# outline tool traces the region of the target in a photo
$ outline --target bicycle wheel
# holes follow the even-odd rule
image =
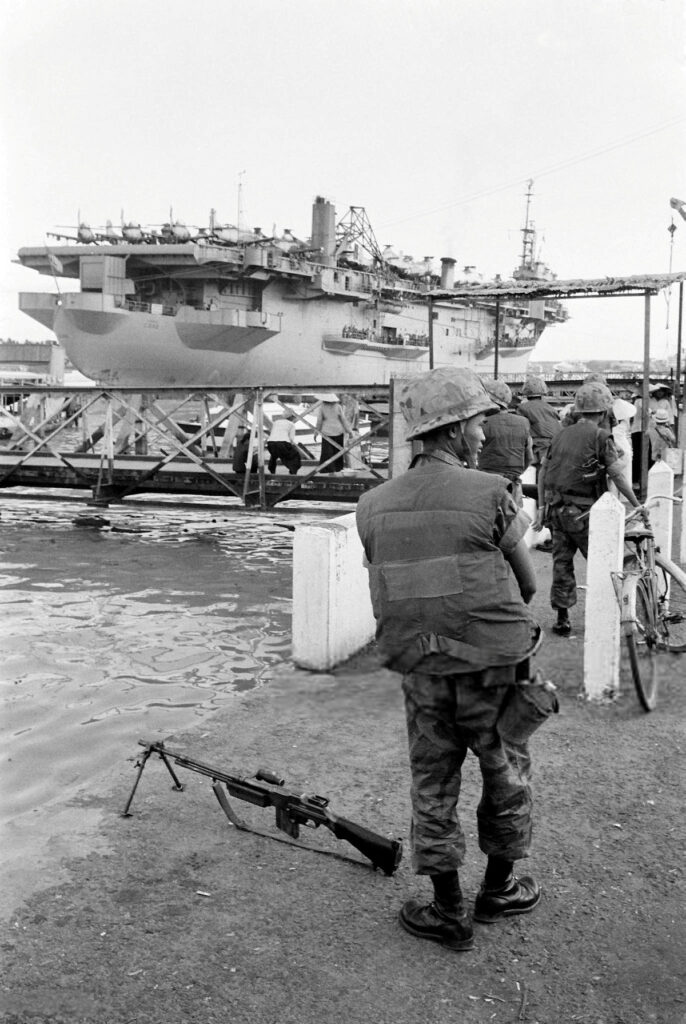
[[[663,634],[663,638],[668,650],[674,653],[686,652],[686,573],[664,556],[657,552],[655,556],[658,598],[658,626]]]
[[[634,589],[630,594],[630,606],[632,610],[632,621],[626,623],[625,639],[628,651],[632,676],[639,701],[646,712],[653,710],[657,702],[658,679],[658,665],[657,661],[658,639],[654,623],[654,616],[652,612],[650,592],[644,580],[638,577],[629,584]]]

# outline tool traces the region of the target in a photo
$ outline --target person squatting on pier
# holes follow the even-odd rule
[[[483,472],[501,475],[511,481],[513,496],[518,506],[522,508],[523,500],[521,476],[533,460],[533,450],[529,424],[526,418],[509,411],[509,407],[512,400],[512,392],[508,385],[501,380],[482,378],[486,391],[498,407],[496,411],[487,415],[483,424],[484,442],[479,454],[478,467]]]
[[[557,612],[557,620],[551,629],[559,636],[571,635],[569,611],[577,602],[577,593],[574,565],[575,552],[580,551],[584,558],[588,557],[589,513],[593,504],[607,489],[608,477],[620,493],[635,508],[641,507],[628,479],[622,471],[622,461],[610,430],[613,396],[605,384],[595,381],[582,384],[576,393],[572,420],[554,438],[540,468],[538,481],[539,499],[534,529],[539,532],[545,524],[549,526],[552,534],[552,582],[550,598],[552,608]]]
[[[267,447],[270,456],[268,464],[268,469],[271,474],[275,473],[279,459],[287,467],[291,475],[296,475],[302,464],[302,459],[296,444],[295,425],[293,421],[294,414],[292,410],[286,410],[282,415],[275,417],[267,443]]]
[[[379,646],[387,666],[403,674],[411,775],[411,840],[414,871],[431,878],[435,898],[428,905],[411,899],[399,910],[401,927],[415,936],[440,942],[453,951],[473,946],[473,931],[460,886],[459,870],[465,859],[465,839],[457,813],[462,767],[469,749],[478,758],[484,787],[477,814],[480,849],[488,856],[485,877],[475,901],[474,920],[486,923],[534,910],[541,892],[533,877],[515,877],[514,862],[528,855],[531,839],[530,757],[525,739],[515,742],[502,738],[497,725],[519,680],[530,676],[529,658],[541,635],[527,608],[536,588],[534,569],[523,537],[530,521],[513,500],[508,480],[473,469],[482,443],[484,414],[496,408],[479,378],[471,370],[442,367],[416,376],[402,387],[400,402],[410,438],[423,440],[423,452],[414,457],[409,471],[364,493],[357,505],[357,524],[365,554]]]

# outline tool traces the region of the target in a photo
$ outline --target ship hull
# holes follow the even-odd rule
[[[71,364],[90,379],[106,385],[213,386],[239,387],[244,386],[387,385],[392,377],[406,377],[430,369],[430,358],[428,345],[392,345],[346,336],[344,325],[347,314],[336,303],[316,302],[279,306],[277,299],[271,312],[248,314],[234,310],[215,312],[181,309],[174,317],[152,310],[138,312],[116,307],[110,296],[71,293],[56,297],[39,293],[21,293],[20,304],[23,311],[53,329]],[[467,366],[486,376],[495,372],[493,350],[485,349],[480,338],[492,328],[485,313],[479,322],[470,310],[469,322],[455,324],[455,308],[450,310],[451,328],[441,328],[440,318],[436,331],[433,365]],[[499,351],[499,374],[511,376],[523,376],[533,345],[519,348],[504,346]],[[426,315],[426,309],[417,304],[408,311],[414,321]]]

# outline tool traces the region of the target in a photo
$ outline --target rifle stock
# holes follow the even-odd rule
[[[336,838],[345,840],[371,861],[375,868],[381,869],[385,875],[391,876],[399,865],[402,855],[402,845],[400,841],[387,839],[356,823],[344,818],[331,815],[329,826]]]

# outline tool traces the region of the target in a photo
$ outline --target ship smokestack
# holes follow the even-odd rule
[[[456,259],[445,257],[441,259],[441,289],[452,289],[454,286],[454,280]]]
[[[334,266],[335,260],[335,209],[333,205],[322,197],[317,196],[315,200],[312,211],[312,248],[319,251],[321,263],[326,266]]]

